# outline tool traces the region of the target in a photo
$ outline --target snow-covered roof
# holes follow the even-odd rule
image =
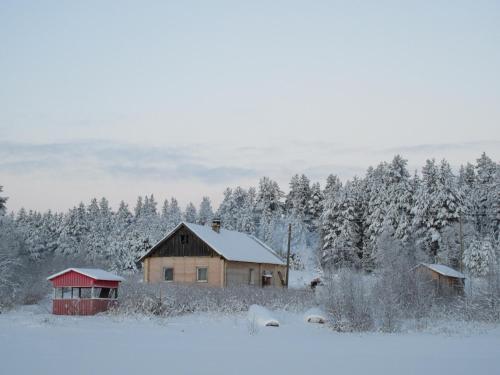
[[[52,279],[69,272],[72,271],[82,274],[96,280],[109,281],[124,281],[124,279],[119,276],[101,269],[89,268],[69,268],[62,271],[52,275],[47,278],[47,280],[52,280]]]
[[[229,261],[236,261],[258,263],[274,264],[285,265],[284,261],[268,246],[253,236],[241,232],[228,230],[221,228],[219,232],[215,232],[210,226],[204,226],[185,222],[181,222],[177,227],[173,229],[170,233],[146,253],[141,259],[142,260],[158,247],[162,243],[177,231],[180,227],[184,225],[216,252]]]
[[[464,279],[466,278],[464,274],[449,267],[441,264],[432,264],[420,263],[424,266],[442,275],[451,277]]]

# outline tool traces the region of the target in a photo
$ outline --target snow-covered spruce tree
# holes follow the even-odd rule
[[[135,218],[135,228],[142,233],[142,235],[146,237],[150,243],[155,243],[163,237],[162,226],[158,213],[157,208],[157,203],[152,193],[149,197],[145,196],[141,211],[139,216]]]
[[[279,224],[283,211],[283,204],[282,199],[284,195],[280,189],[278,183],[267,177],[262,177],[259,182],[259,186],[256,203],[256,213],[259,221],[258,224],[258,235],[261,240],[272,245],[273,240],[278,240],[281,244],[281,238],[277,239],[273,236],[274,228]]]
[[[223,228],[230,230],[235,230],[237,225],[236,221],[235,204],[233,197],[233,193],[232,189],[228,187],[224,191],[223,195],[224,195],[223,199],[217,211],[216,216],[221,220],[221,224]]]
[[[487,275],[490,270],[489,268],[494,262],[494,258],[495,256],[491,241],[492,240],[488,239],[481,240],[477,238],[472,240],[467,248],[464,253],[463,261],[465,266],[473,276],[483,276]]]
[[[45,256],[46,249],[45,245],[46,239],[44,238],[42,216],[39,212],[34,211],[30,210],[27,217],[26,224],[22,233],[23,233],[24,240],[26,247],[25,246],[26,253],[31,260],[39,260]]]
[[[388,167],[387,163],[381,163],[375,168],[369,168],[365,179],[365,193],[366,207],[363,219],[365,229],[364,233],[363,256],[363,268],[367,271],[372,271],[375,266],[376,260],[378,256],[377,241],[383,230],[388,206],[387,199],[387,190],[389,175]]]
[[[493,162],[484,152],[476,162],[476,178],[473,193],[473,210],[470,214],[472,220],[475,222],[476,230],[481,238],[492,236],[497,239],[500,225],[500,164]]]
[[[443,261],[448,263],[456,260],[456,255],[453,255],[453,259],[442,259],[443,255],[440,251],[441,234],[444,229],[449,226],[456,228],[460,218],[460,214],[463,210],[463,198],[455,178],[448,163],[444,159],[438,168],[434,160],[428,160],[422,170],[422,182],[420,187],[416,194],[414,207],[411,213],[414,215],[413,224],[420,242],[422,243],[428,254],[430,261]]]
[[[257,226],[256,223],[257,220],[255,211],[256,209],[256,190],[254,187],[250,187],[247,192],[239,217],[239,222],[238,226],[240,230],[249,234],[255,235]]]
[[[144,233],[135,228],[125,233],[122,243],[114,243],[112,250],[115,258],[113,261],[113,269],[120,270],[126,272],[133,272],[141,265],[138,261],[140,257],[144,255],[154,244],[150,240]]]
[[[184,215],[184,220],[189,223],[196,223],[197,217],[197,212],[196,208],[192,202],[189,202],[187,206],[186,207]]]
[[[7,197],[4,197],[0,196],[0,216],[1,216],[5,215],[6,207]],[[3,190],[3,186],[0,185],[0,192],[1,194]]]
[[[208,196],[204,196],[201,201],[198,213],[197,222],[198,224],[202,225],[206,225],[210,224],[212,220],[214,215],[212,207],[210,198]]]
[[[163,204],[162,206],[160,218],[160,228],[163,233],[166,233],[168,230],[168,224],[169,210],[170,208],[168,199],[165,199]]]
[[[309,203],[311,199],[311,189],[309,180],[304,174],[300,176],[298,175],[293,176],[290,182],[290,189],[285,201],[285,210],[288,216],[294,217],[305,224],[309,227],[311,224],[312,218],[309,209]]]
[[[321,215],[323,211],[323,205],[324,197],[319,183],[313,183],[311,187],[311,192],[307,210],[309,213],[311,220],[309,224],[309,231],[312,233],[317,233],[320,225],[320,221]]]
[[[12,304],[21,281],[19,277],[20,273],[19,268],[23,259],[21,256],[25,246],[23,242],[23,236],[19,233],[17,225],[12,217],[0,215],[0,313],[6,307]]]
[[[286,235],[288,223],[292,225],[292,230],[291,247],[296,257],[304,258],[309,256],[308,252],[310,235],[309,231],[312,224],[312,216],[310,212],[311,191],[309,179],[304,175],[294,175],[290,182],[290,189],[285,201],[285,210],[284,214],[283,225],[280,231],[283,235],[281,248],[285,249],[287,244],[287,237]]]
[[[231,220],[233,228],[238,231],[245,231],[245,225],[244,221],[247,214],[244,211],[248,193],[244,188],[238,186],[233,190],[232,197],[232,201],[231,205],[232,209],[232,216]]]
[[[118,210],[113,216],[113,223],[112,221],[113,228],[110,234],[111,236],[110,241],[105,253],[105,260],[109,265],[112,270],[118,272],[127,269],[131,269],[129,265],[135,262],[129,262],[128,256],[133,259],[135,255],[127,246],[127,236],[134,221],[133,215],[128,208],[128,205],[123,201],[121,201]]]
[[[388,174],[387,185],[385,190],[387,207],[386,210],[385,222],[393,228],[393,236],[405,242],[411,233],[412,221],[412,216],[411,212],[413,204],[414,193],[412,184],[410,179],[410,175],[406,167],[408,161],[404,159],[399,155],[396,155],[388,166]]]
[[[137,199],[137,201],[134,210],[134,215],[135,219],[138,219],[140,217],[143,212],[143,203],[142,198],[140,195]]]
[[[328,195],[325,200],[325,209],[322,219],[322,262],[323,269],[330,270],[343,267],[359,267],[361,262],[362,251],[359,247],[360,239],[360,235],[359,224],[356,211],[356,184],[352,182],[347,182],[345,187],[341,188],[337,193]]]
[[[452,172],[451,167],[445,159],[441,161],[439,171],[439,185],[436,204],[441,208],[438,211],[436,219],[440,229],[439,252],[438,257],[439,261],[456,268],[459,268],[461,258],[460,249],[459,225],[460,217],[464,211],[464,196],[458,184],[457,178]]]
[[[324,198],[323,207],[323,211],[320,220],[320,253],[318,257],[320,260],[322,267],[330,267],[332,258],[331,251],[332,253],[335,238],[340,231],[340,218],[339,220],[340,212],[340,197],[342,188],[342,184],[339,178],[335,175],[328,175],[326,185],[323,194]]]
[[[71,208],[65,216],[57,251],[59,254],[64,255],[80,256],[87,257],[87,253],[86,242],[90,227],[89,225],[87,211],[84,204],[80,203],[78,207]]]
[[[108,246],[108,237],[109,233],[105,231],[103,218],[101,216],[100,208],[96,198],[93,198],[87,208],[88,216],[89,230],[86,239],[86,246],[89,259],[94,260],[104,257],[104,254]]]
[[[172,197],[170,201],[167,223],[167,231],[169,231],[175,228],[182,220],[182,213],[178,203],[177,199],[176,199]]]

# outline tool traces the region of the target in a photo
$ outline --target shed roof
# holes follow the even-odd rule
[[[422,263],[420,264],[442,275],[450,277],[464,279],[466,278],[464,274],[449,267],[445,265],[439,264],[432,264]]]
[[[69,268],[62,271],[52,275],[47,278],[47,280],[51,280],[57,277],[72,271],[76,272],[89,277],[95,280],[110,281],[125,281],[122,277],[101,269],[91,268]]]
[[[232,231],[221,228],[219,232],[215,232],[211,227],[182,222],[148,251],[141,259],[142,260],[152,253],[156,248],[176,232],[181,226],[185,226],[215,251],[227,260],[234,261],[284,265],[284,262],[275,251],[255,237],[248,234],[236,231]]]

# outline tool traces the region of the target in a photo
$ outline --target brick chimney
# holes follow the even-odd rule
[[[213,231],[217,232],[215,233],[220,233],[221,224],[221,220],[219,219],[213,218],[211,226]]]

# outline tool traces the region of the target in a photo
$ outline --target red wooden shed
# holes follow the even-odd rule
[[[124,280],[122,277],[100,269],[84,268],[69,268],[46,278],[52,282],[54,288],[53,305],[53,314],[62,315],[92,315],[106,310],[117,303],[118,291],[119,283]]]

